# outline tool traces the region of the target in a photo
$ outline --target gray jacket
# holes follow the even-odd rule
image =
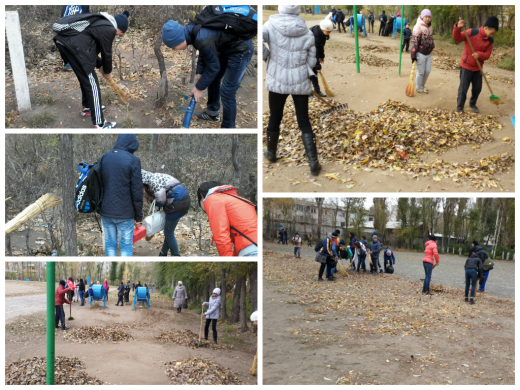
[[[206,313],[206,318],[209,319],[218,319],[219,317],[219,310],[221,302],[221,297],[219,296],[215,297],[211,296],[209,302],[204,302],[206,306],[207,305],[208,305],[208,309]]]
[[[172,297],[175,301],[174,302],[174,308],[184,307],[183,306],[187,299],[187,292],[184,286],[177,286],[174,291],[174,293]]]
[[[316,52],[314,36],[305,23],[304,19],[296,15],[278,14],[270,16],[269,21],[263,25],[263,59],[267,61],[266,70],[266,90],[282,94],[309,95],[312,91],[310,76],[314,76],[312,69],[316,63]]]

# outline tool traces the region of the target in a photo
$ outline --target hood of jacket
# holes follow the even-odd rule
[[[137,151],[139,147],[139,143],[135,134],[120,134],[117,139],[116,143],[115,143],[113,148],[116,149],[122,149],[127,151],[133,154]]]
[[[222,185],[224,186],[215,187],[211,188],[208,192],[205,198],[204,199],[204,203],[209,196],[216,192],[225,192],[235,190],[237,188],[231,185]]]
[[[303,18],[299,16],[295,15],[279,14],[269,16],[269,21],[276,30],[281,34],[288,37],[299,37],[308,34],[308,28]]]

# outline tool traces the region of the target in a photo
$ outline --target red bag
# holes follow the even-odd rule
[[[133,238],[133,243],[135,243],[140,240],[146,237],[146,229],[144,226],[140,226],[134,229]]]

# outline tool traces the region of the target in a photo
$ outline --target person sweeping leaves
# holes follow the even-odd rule
[[[320,22],[320,24],[310,28],[310,30],[313,34],[315,38],[316,54],[316,64],[313,69],[314,75],[310,77],[314,90],[318,95],[322,97],[326,97],[328,95],[321,93],[318,79],[317,74],[321,72],[322,67],[321,64],[323,64],[325,60],[325,56],[324,49],[326,42],[330,38],[330,34],[333,29],[333,23],[329,20],[325,19]],[[311,93],[310,97],[313,98],[314,97]]]
[[[472,95],[469,104],[470,109],[475,113],[479,113],[476,103],[481,92],[482,88],[482,73],[478,66],[477,61],[479,61],[482,68],[486,60],[488,60],[491,54],[494,41],[492,36],[499,30],[499,22],[497,16],[490,16],[483,26],[477,29],[469,29],[464,32],[465,23],[462,19],[454,25],[452,37],[456,42],[465,42],[464,49],[461,59],[460,81],[457,99],[457,112],[463,112],[470,83],[472,87],[471,91]],[[473,53],[469,44],[466,38],[467,34],[476,53]]]
[[[205,340],[208,340],[209,332],[209,325],[212,325],[213,336],[214,340],[213,344],[217,344],[217,330],[216,326],[219,315],[219,310],[221,302],[220,292],[221,293],[220,288],[215,288],[208,302],[203,302],[202,307],[208,306],[208,310],[202,314],[206,317],[205,332]]]
[[[411,52],[412,64],[417,60],[416,69],[416,91],[420,93],[428,93],[428,91],[425,87],[426,82],[430,73],[432,61],[431,53],[435,47],[433,36],[433,31],[431,23],[432,17],[431,11],[425,8],[421,13],[413,30],[412,41],[412,48]]]

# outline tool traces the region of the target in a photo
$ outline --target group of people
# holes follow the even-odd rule
[[[62,331],[70,329],[65,324],[65,315],[63,307],[65,303],[69,304],[80,301],[81,302],[79,306],[84,306],[85,301],[88,297],[93,295],[92,287],[95,285],[100,285],[100,281],[91,281],[91,283],[87,285],[83,278],[77,279],[70,277],[66,280],[60,280],[58,287],[55,292],[55,327],[60,328],[60,322]],[[140,281],[131,284],[129,279],[126,284],[121,281],[117,289],[118,301],[115,306],[124,305],[123,301],[129,303],[129,298],[130,290],[133,291],[140,287],[144,287],[148,288],[147,284],[141,285]],[[110,287],[107,279],[105,279],[103,285],[105,293],[105,300],[108,300],[108,294]]]
[[[359,273],[367,273],[365,260],[369,254],[369,271],[373,276],[383,272],[379,258],[381,252],[383,252],[383,265],[385,273],[393,273],[395,265],[395,257],[393,252],[388,245],[383,251],[383,243],[378,237],[377,231],[373,231],[371,240],[369,244],[364,235],[359,241],[354,232],[349,232],[349,243],[339,239],[341,231],[338,229],[331,233],[323,240],[318,242],[315,247],[316,255],[316,262],[320,263],[318,275],[318,282],[324,281],[323,276],[324,271],[328,281],[333,281],[337,279],[334,275],[337,271],[337,262],[342,259],[348,262],[348,267]],[[357,258],[357,268],[355,262]]]
[[[280,243],[283,245],[288,245],[288,234],[287,229],[282,228],[278,233],[278,235],[279,239],[277,243],[280,244]]]
[[[101,173],[103,181],[103,200],[99,212],[102,220],[106,256],[117,256],[118,240],[121,256],[133,256],[133,239],[134,229],[142,225],[143,217],[143,198],[163,210],[165,214],[164,241],[159,256],[180,256],[175,230],[181,218],[188,214],[191,204],[190,196],[184,185],[173,176],[165,173],[154,173],[142,169],[140,159],[133,154],[138,151],[139,143],[135,134],[120,134],[112,149],[101,157]],[[198,205],[207,215],[214,242],[220,256],[257,256],[257,219],[256,206],[248,200],[237,195],[237,187],[214,181],[201,183],[197,191]]]
[[[196,69],[195,86],[191,92],[196,102],[200,102],[204,90],[208,90],[208,100],[205,110],[194,113],[199,119],[211,122],[221,122],[220,114],[221,102],[223,107],[222,128],[235,128],[237,109],[236,95],[254,53],[254,47],[251,37],[233,33],[214,27],[206,27],[194,22],[184,27],[176,21],[170,20],[163,26],[162,39],[165,45],[174,50],[186,50],[190,44],[198,51],[198,60]],[[103,115],[107,108],[102,103],[101,91],[95,69],[98,69],[101,75],[110,83],[113,66],[113,48],[115,37],[127,33],[129,26],[130,11],[113,16],[105,12],[91,13],[88,5],[69,5],[62,8],[61,19],[53,24],[53,30],[56,34],[54,41],[64,62],[64,70],[74,72],[80,84],[82,96],[82,104],[81,115],[91,117],[95,129],[113,129],[118,127],[117,122],[108,122]],[[250,7],[245,5],[232,6],[229,12],[250,17],[252,21],[257,22],[256,12]],[[216,8],[215,15],[225,14],[228,10],[221,11],[220,7],[229,6],[205,6]]]

